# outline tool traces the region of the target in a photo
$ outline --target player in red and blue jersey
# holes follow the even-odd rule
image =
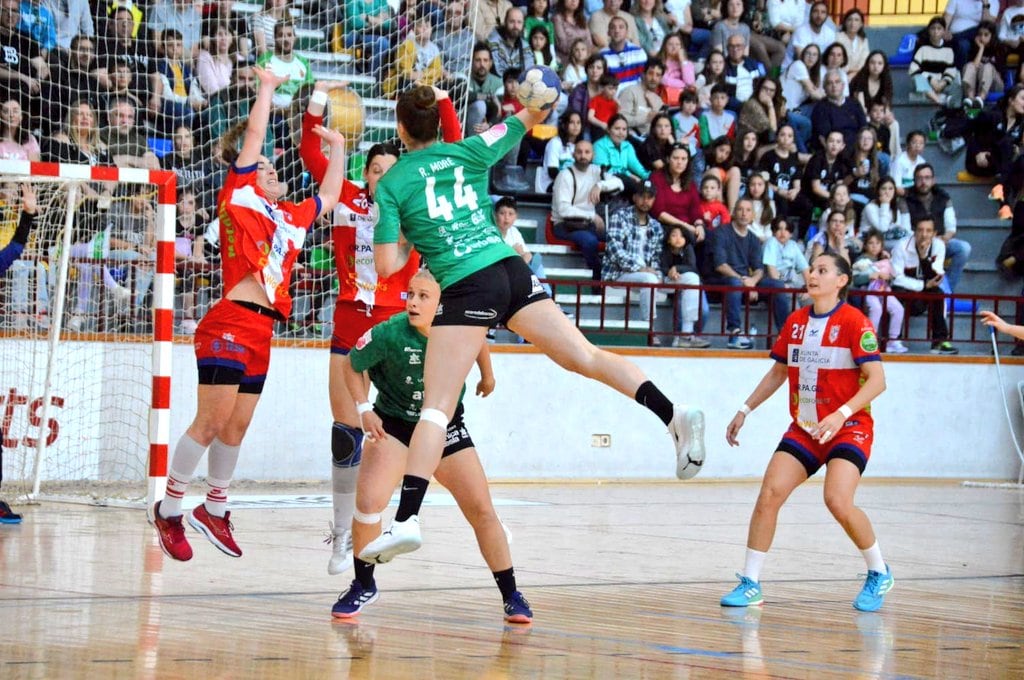
[[[268,369],[273,323],[288,318],[292,303],[288,291],[292,267],[310,227],[318,216],[333,209],[340,192],[344,169],[344,137],[337,132],[319,126],[311,131],[331,144],[330,160],[319,194],[298,204],[280,201],[287,187],[279,182],[272,162],[260,153],[269,117],[274,89],[287,79],[260,68],[254,68],[261,84],[245,124],[241,150],[236,152],[241,125],[222,139],[222,154],[232,163],[218,198],[218,212],[224,296],[199,323],[194,342],[199,375],[197,412],[192,424],[179,440],[171,460],[165,497],[154,505],[150,519],[158,531],[161,547],[167,555],[182,562],[192,558],[192,549],[184,535],[181,504],[184,493],[207,447],[210,451],[207,499],[190,513],[188,522],[224,553],[237,558],[242,554],[233,537],[226,492],[237,462],[239,448],[262,391]]]
[[[791,424],[770,461],[750,523],[745,564],[738,587],[721,599],[722,606],[746,606],[763,604],[759,573],[774,536],[779,510],[793,490],[825,465],[827,470],[823,493],[827,507],[862,553],[868,565],[867,581],[853,604],[861,611],[877,611],[894,582],[890,568],[885,564],[869,518],[854,503],[855,492],[870,455],[874,435],[869,403],[886,389],[875,329],[861,311],[843,301],[853,276],[849,262],[836,254],[821,254],[813,262],[807,278],[807,290],[814,303],[789,315],[770,354],[775,362],[730,423],[725,437],[731,446],[738,445],[737,436],[748,414],[788,381]]]

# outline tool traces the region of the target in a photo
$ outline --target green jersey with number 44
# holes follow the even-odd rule
[[[374,326],[361,337],[348,355],[352,368],[359,373],[368,371],[371,381],[379,391],[374,405],[380,412],[388,416],[412,422],[417,421],[422,407],[423,391],[423,365],[428,339],[409,323],[408,313],[402,312]],[[465,394],[464,385],[458,399],[460,404]]]
[[[500,260],[517,254],[505,244],[494,222],[488,192],[488,170],[521,141],[526,131],[523,123],[513,116],[479,135],[454,143],[435,143],[423,149],[404,153],[399,160],[380,180],[374,198],[380,213],[374,236],[374,244],[398,243],[400,229],[426,262],[442,289]]]

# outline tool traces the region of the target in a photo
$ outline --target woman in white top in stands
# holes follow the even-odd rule
[[[890,251],[903,239],[910,235],[911,230],[909,213],[903,200],[896,195],[896,186],[894,180],[890,177],[883,177],[877,183],[874,198],[865,206],[861,216],[860,233],[864,233],[873,229],[883,234],[885,250]]]
[[[535,176],[535,192],[540,193],[548,193],[551,189],[554,179],[561,170],[572,165],[575,142],[581,138],[583,129],[583,118],[578,112],[569,110],[558,119],[558,134],[547,142],[544,154],[543,167],[538,169]]]
[[[196,63],[196,74],[204,94],[208,98],[231,84],[232,75],[235,57],[235,39],[227,22],[219,22],[214,26],[208,49],[201,50]]]
[[[860,9],[854,7],[845,13],[842,20],[841,29],[836,35],[836,42],[844,46],[846,50],[848,58],[846,69],[848,75],[852,77],[863,67],[870,52],[869,42],[864,29],[865,23],[864,16]]]
[[[805,107],[805,111],[809,113],[815,103],[826,97],[822,85],[821,52],[816,44],[811,43],[803,51],[800,58],[793,61],[785,71],[780,81],[784,98],[790,111],[800,111],[801,106]]]
[[[40,146],[38,141],[24,125],[24,115],[19,102],[16,98],[10,98],[0,106],[0,158],[9,159],[39,161],[40,157]]]

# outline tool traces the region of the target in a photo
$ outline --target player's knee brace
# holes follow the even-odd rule
[[[381,513],[362,513],[356,508],[353,512],[353,517],[356,522],[370,525],[379,523],[381,520]]]
[[[361,460],[362,446],[364,434],[361,429],[351,427],[339,422],[334,422],[332,429],[332,464],[336,467],[349,468],[358,466]]]
[[[423,421],[429,422],[440,427],[442,431],[447,432],[449,420],[444,412],[438,409],[430,408],[421,409],[420,420]]]

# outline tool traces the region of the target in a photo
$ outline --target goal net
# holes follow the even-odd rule
[[[7,233],[35,209],[25,251],[0,280],[0,369],[3,411],[3,490],[5,497],[78,500],[103,504],[140,504],[162,490],[167,458],[174,279],[175,175],[170,172],[36,163],[0,160],[0,229]],[[128,237],[137,230],[138,244]]]

